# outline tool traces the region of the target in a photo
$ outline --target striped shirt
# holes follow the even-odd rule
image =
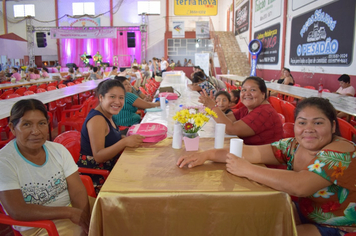
[[[124,106],[121,111],[117,115],[113,115],[113,117],[112,118],[116,125],[121,126],[131,126],[131,125],[140,123],[141,119],[140,115],[136,114],[137,110],[138,110],[137,107],[134,107],[133,104],[136,100],[139,97],[130,92],[126,92],[125,98],[125,102]]]

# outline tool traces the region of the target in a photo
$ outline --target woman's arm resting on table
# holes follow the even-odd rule
[[[228,154],[227,157],[228,157],[226,163],[227,171],[235,175],[248,178],[252,180],[265,185],[273,188],[277,190],[282,191],[295,196],[302,197],[310,196],[319,190],[331,185],[331,183],[317,174],[310,172],[306,170],[302,170],[298,172],[292,170],[288,170],[272,169],[264,167],[251,164],[249,161],[243,158],[239,158],[232,154]]]
[[[68,191],[70,196],[72,207],[82,210],[82,213],[79,218],[76,214],[74,218],[71,218],[72,222],[81,226],[84,232],[88,233],[89,229],[90,215],[90,209],[87,192],[84,185],[79,176],[79,174],[76,170],[76,172],[66,178],[67,183],[68,187]]]
[[[191,90],[196,91],[202,91],[202,89],[199,85],[195,84],[188,84],[188,86]]]
[[[200,165],[204,164],[204,162],[210,160],[210,161],[226,163],[227,155],[229,152],[229,148],[224,149],[212,149],[201,152],[199,152],[189,155],[185,155],[179,158],[176,164],[181,168],[186,165],[190,168]],[[267,145],[255,146],[247,145],[243,145],[243,151],[242,156],[251,163],[257,163],[270,164],[275,165],[280,164],[274,156],[273,151],[271,145]]]
[[[149,102],[145,101],[140,98],[139,99],[138,97],[132,105],[140,109],[144,109],[157,107],[160,106],[160,102]]]
[[[94,159],[97,163],[101,163],[110,160],[123,150],[126,146],[129,147],[138,147],[144,138],[143,136],[138,135],[134,135],[124,138],[117,142],[113,145],[105,148],[105,137],[108,132],[108,124],[102,116],[95,116],[87,122],[87,127],[91,146]]]

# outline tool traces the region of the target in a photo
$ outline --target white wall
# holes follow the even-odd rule
[[[3,19],[3,15],[1,13],[0,16],[0,35],[5,34],[4,23]],[[3,6],[4,5],[0,4],[0,10],[3,14]]]
[[[55,15],[54,2],[53,0],[44,0],[28,1],[25,0],[21,1],[6,1],[7,14],[8,20],[8,33],[14,33],[27,40],[26,27],[26,22],[25,20],[21,22],[17,23],[10,23],[13,22],[17,22],[22,18],[14,18],[13,5],[20,4],[35,4],[35,19],[42,21],[50,21],[55,19]],[[36,42],[36,37],[34,32],[34,39],[35,43],[34,50],[34,55],[43,55],[43,57],[48,56],[56,58],[57,52],[57,48],[56,41],[49,38],[51,37],[47,35],[47,47],[43,48],[38,48]],[[51,26],[55,26],[55,22],[43,23],[45,22],[40,22],[33,20],[33,26],[42,26],[46,27]],[[26,49],[26,55],[28,55],[27,48]]]
[[[247,57],[249,55],[248,46],[248,44],[250,40],[250,36],[249,35],[250,31],[248,28],[248,30],[242,33],[235,36],[236,39],[240,47],[241,51],[246,53]],[[234,8],[234,22],[233,26],[234,30],[232,31],[235,31],[235,24],[236,14],[236,10],[243,6],[249,0],[245,0],[243,1],[236,1]],[[248,9],[250,9],[251,1],[252,0],[250,0]],[[251,14],[251,12],[248,13]],[[249,19],[248,20],[249,22]]]
[[[12,40],[8,39],[0,39],[0,46],[1,50],[0,54],[3,55],[7,55],[9,59],[23,59],[26,54],[27,56],[27,42],[23,41]]]

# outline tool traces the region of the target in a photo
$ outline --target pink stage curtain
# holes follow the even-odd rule
[[[94,56],[98,50],[103,58],[103,62],[108,62],[112,67],[113,63],[113,57],[118,56],[118,63],[119,67],[130,67],[133,59],[137,59],[140,64],[141,60],[141,33],[138,31],[133,31],[135,34],[135,48],[128,48],[127,41],[127,31],[121,31],[122,35],[120,35],[120,30],[117,33],[117,38],[89,39],[60,39],[61,47],[61,66],[66,66],[67,63],[74,63],[78,66],[82,67],[85,64],[81,61],[80,57],[85,51],[89,55]],[[93,64],[93,60],[91,59],[89,64]],[[120,56],[118,55],[131,55],[133,56]]]

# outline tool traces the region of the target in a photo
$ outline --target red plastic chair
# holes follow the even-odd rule
[[[66,84],[68,85],[66,86],[72,86],[76,84],[72,82],[70,82]]]
[[[12,219],[10,216],[6,215],[0,203],[0,223],[3,224],[10,225],[14,225],[30,227],[43,228],[47,230],[48,236],[59,236],[57,229],[55,225],[51,220],[29,221],[20,221]],[[93,184],[93,183],[90,177],[85,175],[81,175],[80,177],[84,185],[88,195],[89,196],[96,198],[97,196],[94,189]],[[13,229],[13,232],[15,236],[21,236],[21,235],[17,230]]]
[[[36,91],[36,93],[42,93],[47,91],[43,88],[38,88]]]
[[[277,112],[277,113],[281,113],[282,114],[281,102],[283,102],[280,99],[274,96],[271,96],[268,98],[269,102],[272,106]]]
[[[28,90],[29,91],[33,91],[34,93],[37,89],[37,85],[33,85],[29,87]]]
[[[282,113],[285,117],[286,122],[294,123],[294,116],[295,106],[291,103],[286,101],[282,101],[281,103]]]
[[[283,124],[283,138],[288,138],[293,137],[295,136],[294,131],[294,123],[287,122]]]
[[[36,94],[32,91],[26,91],[25,93],[24,91],[24,96],[26,96],[34,94]]]
[[[283,125],[285,122],[285,118],[283,114],[279,113],[278,114],[282,122]]]
[[[10,129],[8,125],[8,118],[4,118],[0,120],[0,133],[4,132],[6,134],[6,138],[9,139],[11,138],[9,137],[13,134],[10,131]]]
[[[347,140],[353,141],[353,136],[356,135],[356,130],[351,124],[344,120],[340,118],[338,118],[339,127],[341,136],[344,138],[349,139]]]
[[[329,92],[330,94],[330,90],[328,89],[323,89],[322,92]]]
[[[313,86],[304,86],[304,88],[311,89],[315,90],[315,87]]]
[[[40,85],[37,87],[39,88],[47,89],[47,84],[44,83]]]
[[[18,88],[15,92],[15,93],[20,95],[23,96],[25,91],[27,91],[27,88],[25,87],[22,87]]]
[[[301,85],[299,84],[295,84],[292,86],[301,87]]]
[[[2,99],[6,99],[8,95],[15,93],[14,92],[14,90],[12,89],[10,89],[2,93],[2,95],[0,97]]]
[[[61,84],[61,82],[58,86],[59,89],[67,87],[65,84]]]
[[[139,88],[140,90],[144,95],[148,95],[147,91],[142,87]]]
[[[67,131],[57,136],[54,140],[54,142],[59,143],[66,147],[71,154],[75,162],[77,162],[79,158],[80,152],[80,147],[81,135],[79,131]],[[110,173],[108,170],[93,169],[89,168],[79,167],[78,170],[81,173],[90,174],[101,175],[106,179]]]
[[[7,99],[16,98],[17,97],[21,97],[21,95],[14,93],[13,94],[9,94],[6,98]]]
[[[65,126],[67,132],[69,129],[69,127],[71,127],[78,131],[81,131],[82,126],[88,113],[93,106],[97,104],[98,100],[93,97],[90,97],[90,98],[86,100],[83,104],[84,105],[76,105],[72,107],[74,108],[62,110],[62,112],[60,121],[58,123],[58,133],[59,135],[62,131],[62,126]]]
[[[50,91],[58,89],[54,86],[48,86],[47,89],[47,91]]]
[[[58,83],[57,81],[53,82],[52,82],[47,85],[49,86],[47,87],[52,86],[56,87]]]
[[[9,142],[16,137],[10,132],[9,131],[8,139],[4,140],[1,140],[0,143],[0,150],[2,148]]]

